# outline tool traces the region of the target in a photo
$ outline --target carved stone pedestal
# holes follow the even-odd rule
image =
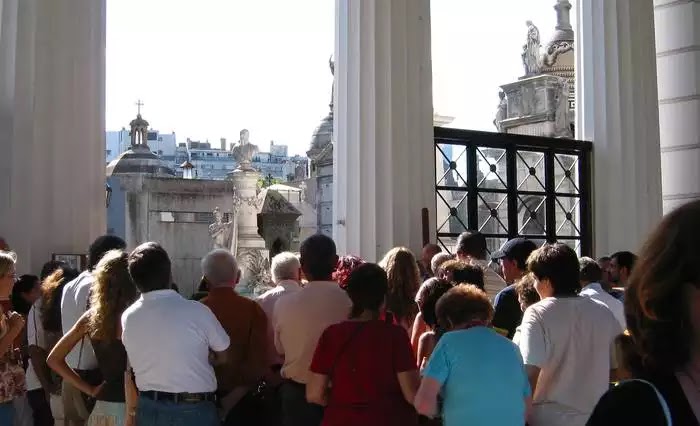
[[[258,234],[257,216],[264,200],[257,192],[257,183],[261,175],[256,171],[241,170],[237,169],[230,174],[235,190],[234,201],[234,233],[232,247],[232,251],[236,256],[243,274],[242,280],[238,287],[241,293],[252,293],[258,286],[269,284],[269,271],[268,252],[265,246],[265,241]]]

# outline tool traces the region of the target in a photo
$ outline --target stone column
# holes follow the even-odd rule
[[[661,182],[654,26],[653,0],[578,0],[577,5],[576,70],[577,90],[577,138],[594,141],[593,203],[595,255],[600,256],[619,250],[638,250],[640,244],[661,215]]]
[[[0,215],[0,231],[19,255],[18,271],[36,273],[52,253],[85,253],[92,240],[106,231],[105,186],[105,0],[1,0],[0,45]]]
[[[418,251],[421,246],[421,209],[426,207],[430,209],[431,235],[435,235],[435,196],[434,192],[435,170],[432,123],[432,80],[430,34],[430,0],[336,0],[336,37],[335,44],[336,76],[334,120],[334,236],[340,253],[358,254],[371,261],[378,260],[393,246],[402,245]]]
[[[661,154],[664,213],[686,202],[700,199],[700,31],[700,3],[692,1],[655,0],[656,45],[661,139]]]

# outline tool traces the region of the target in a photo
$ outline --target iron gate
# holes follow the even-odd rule
[[[436,127],[434,133],[436,159],[436,211],[438,244],[448,251],[452,251],[458,235],[465,230],[478,230],[486,236],[489,252],[495,250],[509,239],[519,236],[531,239],[538,243],[559,241],[569,244],[581,255],[590,255],[592,251],[591,208],[591,143],[582,141],[485,132]]]

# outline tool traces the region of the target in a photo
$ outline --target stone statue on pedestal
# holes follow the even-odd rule
[[[251,164],[253,158],[259,151],[258,146],[249,142],[249,132],[246,128],[240,131],[240,138],[238,144],[234,145],[232,150],[234,159],[238,164],[237,170],[246,171],[255,171]]]
[[[213,211],[215,222],[209,225],[209,232],[213,242],[213,249],[230,249],[235,232],[233,228],[234,227],[232,221],[224,222],[224,217],[218,206]]]
[[[500,91],[499,94],[500,101],[498,106],[496,116],[493,122],[496,128],[499,133],[503,131],[502,121],[508,118],[507,113],[507,101],[505,93],[506,92]]]
[[[525,71],[525,76],[527,77],[539,74],[541,70],[540,53],[541,45],[539,29],[529,20],[526,22],[528,29],[527,42],[523,47],[522,60]]]

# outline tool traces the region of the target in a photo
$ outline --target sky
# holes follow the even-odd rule
[[[305,154],[315,127],[328,112],[332,82],[328,61],[334,49],[334,0],[117,0],[107,0],[107,130],[121,130],[135,116],[137,99],[143,101],[142,114],[154,129],[164,133],[175,132],[178,140],[209,140],[215,147],[224,136],[230,143],[237,141],[240,129],[249,128],[251,141],[266,151],[270,141],[289,145],[290,154]],[[556,23],[555,0],[431,0],[433,87],[434,112],[456,118],[451,126],[479,130],[493,130],[492,122],[498,102],[498,86],[513,81],[523,74],[520,54],[527,32],[525,21],[530,19],[540,28],[543,45],[550,39]]]

